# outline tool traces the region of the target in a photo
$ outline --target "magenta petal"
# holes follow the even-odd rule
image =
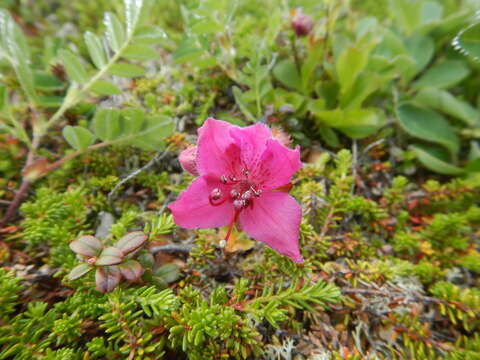
[[[209,200],[209,196],[214,188],[220,189],[224,196],[229,196],[229,188],[221,184],[219,178],[209,175],[207,176],[202,176],[194,180],[186,190],[180,194],[179,198],[168,206],[172,213],[176,224],[182,227],[191,229],[194,228],[208,228],[224,226],[232,221],[234,213],[233,207],[230,201],[226,201],[222,204],[213,207]]]
[[[197,168],[200,175],[213,174],[220,176],[223,175],[228,175],[233,173],[232,164],[232,158],[238,158],[238,149],[230,135],[230,130],[237,127],[226,122],[217,120],[212,118],[208,118],[202,127],[198,129],[198,133]]]
[[[261,123],[256,123],[256,124],[243,128],[235,127],[230,130],[230,134],[239,148],[240,148],[240,156],[241,166],[251,171],[258,166],[261,156],[265,150],[267,144],[267,140],[272,139],[272,134],[269,128],[265,125]],[[236,169],[240,171],[243,169]]]
[[[187,172],[195,176],[199,175],[197,168],[196,161],[197,163],[197,146],[189,146],[188,148],[183,151],[179,154],[179,161],[183,169]]]
[[[253,238],[264,243],[273,249],[282,254],[289,257],[296,262],[304,262],[299,250],[299,230],[301,219],[301,208],[297,201],[291,196],[285,193],[279,192],[264,192],[260,197],[255,199],[252,206],[245,209],[241,212],[239,218],[241,226],[246,233]]]
[[[257,169],[254,175],[263,190],[272,190],[287,184],[291,181],[291,178],[295,172],[299,170],[302,166],[300,158],[300,149],[298,145],[295,149],[287,148],[276,140],[267,140],[266,149],[263,153],[260,160],[260,165]]]

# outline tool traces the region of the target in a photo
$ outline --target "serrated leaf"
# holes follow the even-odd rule
[[[79,151],[84,150],[94,142],[95,136],[87,129],[83,127],[79,126],[72,126],[67,125],[63,129],[62,133],[64,137],[69,144],[71,146],[75,149]]]
[[[59,57],[62,61],[68,76],[70,80],[82,84],[88,81],[88,76],[86,71],[79,57],[70,51],[68,50],[59,50]]]
[[[130,281],[134,281],[139,279],[142,275],[144,271],[143,267],[137,261],[133,260],[128,260],[123,263],[119,265],[118,266],[119,269],[121,273],[124,278]]]
[[[115,288],[119,283],[121,279],[121,273],[117,266],[107,266],[105,267],[97,268],[95,276],[96,280],[96,287],[97,291],[104,293],[108,293],[115,289]]]
[[[75,280],[83,276],[89,272],[94,268],[88,264],[84,263],[73,268],[70,272],[68,276],[68,279],[71,281]]]
[[[93,131],[96,136],[102,140],[107,141],[116,139],[121,133],[120,112],[115,109],[101,109],[97,111],[93,120]]]
[[[460,82],[470,74],[470,70],[463,61],[453,60],[448,60],[435,65],[431,68],[417,81],[413,84],[413,88],[418,89],[429,86],[429,87],[448,88]]]
[[[121,94],[121,90],[115,85],[110,82],[103,80],[97,80],[91,87],[92,91],[99,95],[117,95]]]
[[[103,247],[101,243],[98,239],[93,236],[88,235],[84,235],[75,240],[69,244],[71,250],[80,255],[88,257],[94,257],[99,255]]]
[[[425,140],[445,146],[449,150],[452,155],[456,154],[459,150],[460,142],[458,137],[455,133],[453,129],[445,118],[439,114],[431,110],[409,103],[403,103],[396,108],[397,117],[402,128],[411,136]]]
[[[124,256],[123,252],[119,249],[115,247],[111,246],[109,246],[104,248],[98,257],[97,261],[96,261],[95,265],[100,266],[108,266],[120,264],[123,260]]]
[[[130,232],[125,235],[120,239],[118,241],[114,246],[119,249],[125,255],[135,251],[145,244],[148,237],[144,232],[140,231],[136,231],[134,232]]]
[[[124,28],[116,15],[112,13],[107,12],[104,19],[104,23],[106,27],[106,37],[111,48],[114,52],[118,52],[126,40]]]
[[[122,53],[125,58],[133,60],[148,60],[157,59],[159,56],[158,52],[152,48],[146,45],[136,44],[132,44],[127,47],[123,53]]]
[[[167,38],[166,33],[161,29],[155,26],[148,25],[144,26],[139,26],[135,32],[134,39],[134,43],[139,44],[152,45],[157,44],[163,40]]]
[[[112,65],[109,70],[109,74],[127,78],[138,77],[142,76],[145,74],[145,70],[143,67],[136,65],[124,63],[119,63]]]
[[[103,44],[101,39],[96,35],[88,31],[87,31],[84,36],[87,47],[90,57],[97,68],[100,69],[106,66],[107,62],[107,58]]]
[[[130,35],[134,32],[138,22],[141,12],[143,4],[143,0],[124,0],[125,10],[125,14],[127,30],[127,34]]]
[[[442,156],[440,152],[430,147],[424,146],[418,144],[416,145],[412,145],[411,147],[420,162],[427,168],[433,171],[441,174],[450,175],[460,175],[465,173],[464,170],[449,163],[446,156]]]
[[[464,53],[477,59],[480,59],[480,23],[478,23],[470,26],[461,32],[459,34],[454,40],[453,45],[456,49]]]

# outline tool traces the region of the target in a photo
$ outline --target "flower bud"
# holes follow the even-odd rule
[[[197,146],[189,146],[189,147],[180,153],[179,158],[180,163],[183,169],[187,172],[195,176],[198,176],[199,174],[197,170],[196,162],[197,152]]]
[[[312,31],[314,24],[314,23],[313,19],[309,16],[304,14],[300,11],[297,10],[296,13],[293,18],[291,25],[293,29],[298,37],[302,37],[307,35]]]

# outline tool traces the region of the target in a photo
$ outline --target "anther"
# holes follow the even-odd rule
[[[245,200],[235,200],[233,203],[234,208],[238,211],[246,207],[247,203],[247,201]]]
[[[250,200],[252,197],[253,196],[251,191],[249,190],[245,191],[242,195],[241,198],[245,200]]]
[[[236,177],[234,175],[230,175],[229,178],[232,182],[236,182]]]
[[[240,196],[240,192],[239,194],[238,190],[234,189],[232,189],[230,193],[231,197],[234,199],[238,199]]]
[[[219,200],[222,196],[222,191],[218,188],[216,188],[211,191],[210,198],[212,200]]]
[[[243,174],[247,177],[248,177],[249,173],[248,169],[244,168],[242,171]]]
[[[227,182],[227,177],[224,175],[223,174],[220,178],[220,182],[223,184],[226,184]]]

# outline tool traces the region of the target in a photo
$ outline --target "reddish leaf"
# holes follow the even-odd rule
[[[119,269],[124,278],[130,281],[138,280],[143,273],[144,271],[143,267],[137,261],[133,260],[129,260],[119,265],[118,266]]]
[[[102,249],[102,245],[98,239],[93,236],[87,235],[82,236],[70,243],[70,248],[76,253],[83,256],[90,257],[98,256]]]
[[[119,269],[115,266],[108,266],[106,267],[97,268],[95,276],[96,278],[96,288],[98,292],[106,293],[112,291],[119,283],[121,278],[121,274]]]
[[[81,277],[86,274],[93,269],[90,265],[84,263],[82,264],[81,264],[72,269],[68,276],[68,279],[71,281],[75,280]]]
[[[97,260],[95,264],[95,265],[100,266],[107,266],[120,264],[123,260],[124,255],[123,255],[122,251],[115,247],[110,246],[105,248],[104,248]]]
[[[126,255],[140,248],[146,242],[147,238],[146,234],[141,231],[137,231],[126,234],[114,245],[119,249]]]

